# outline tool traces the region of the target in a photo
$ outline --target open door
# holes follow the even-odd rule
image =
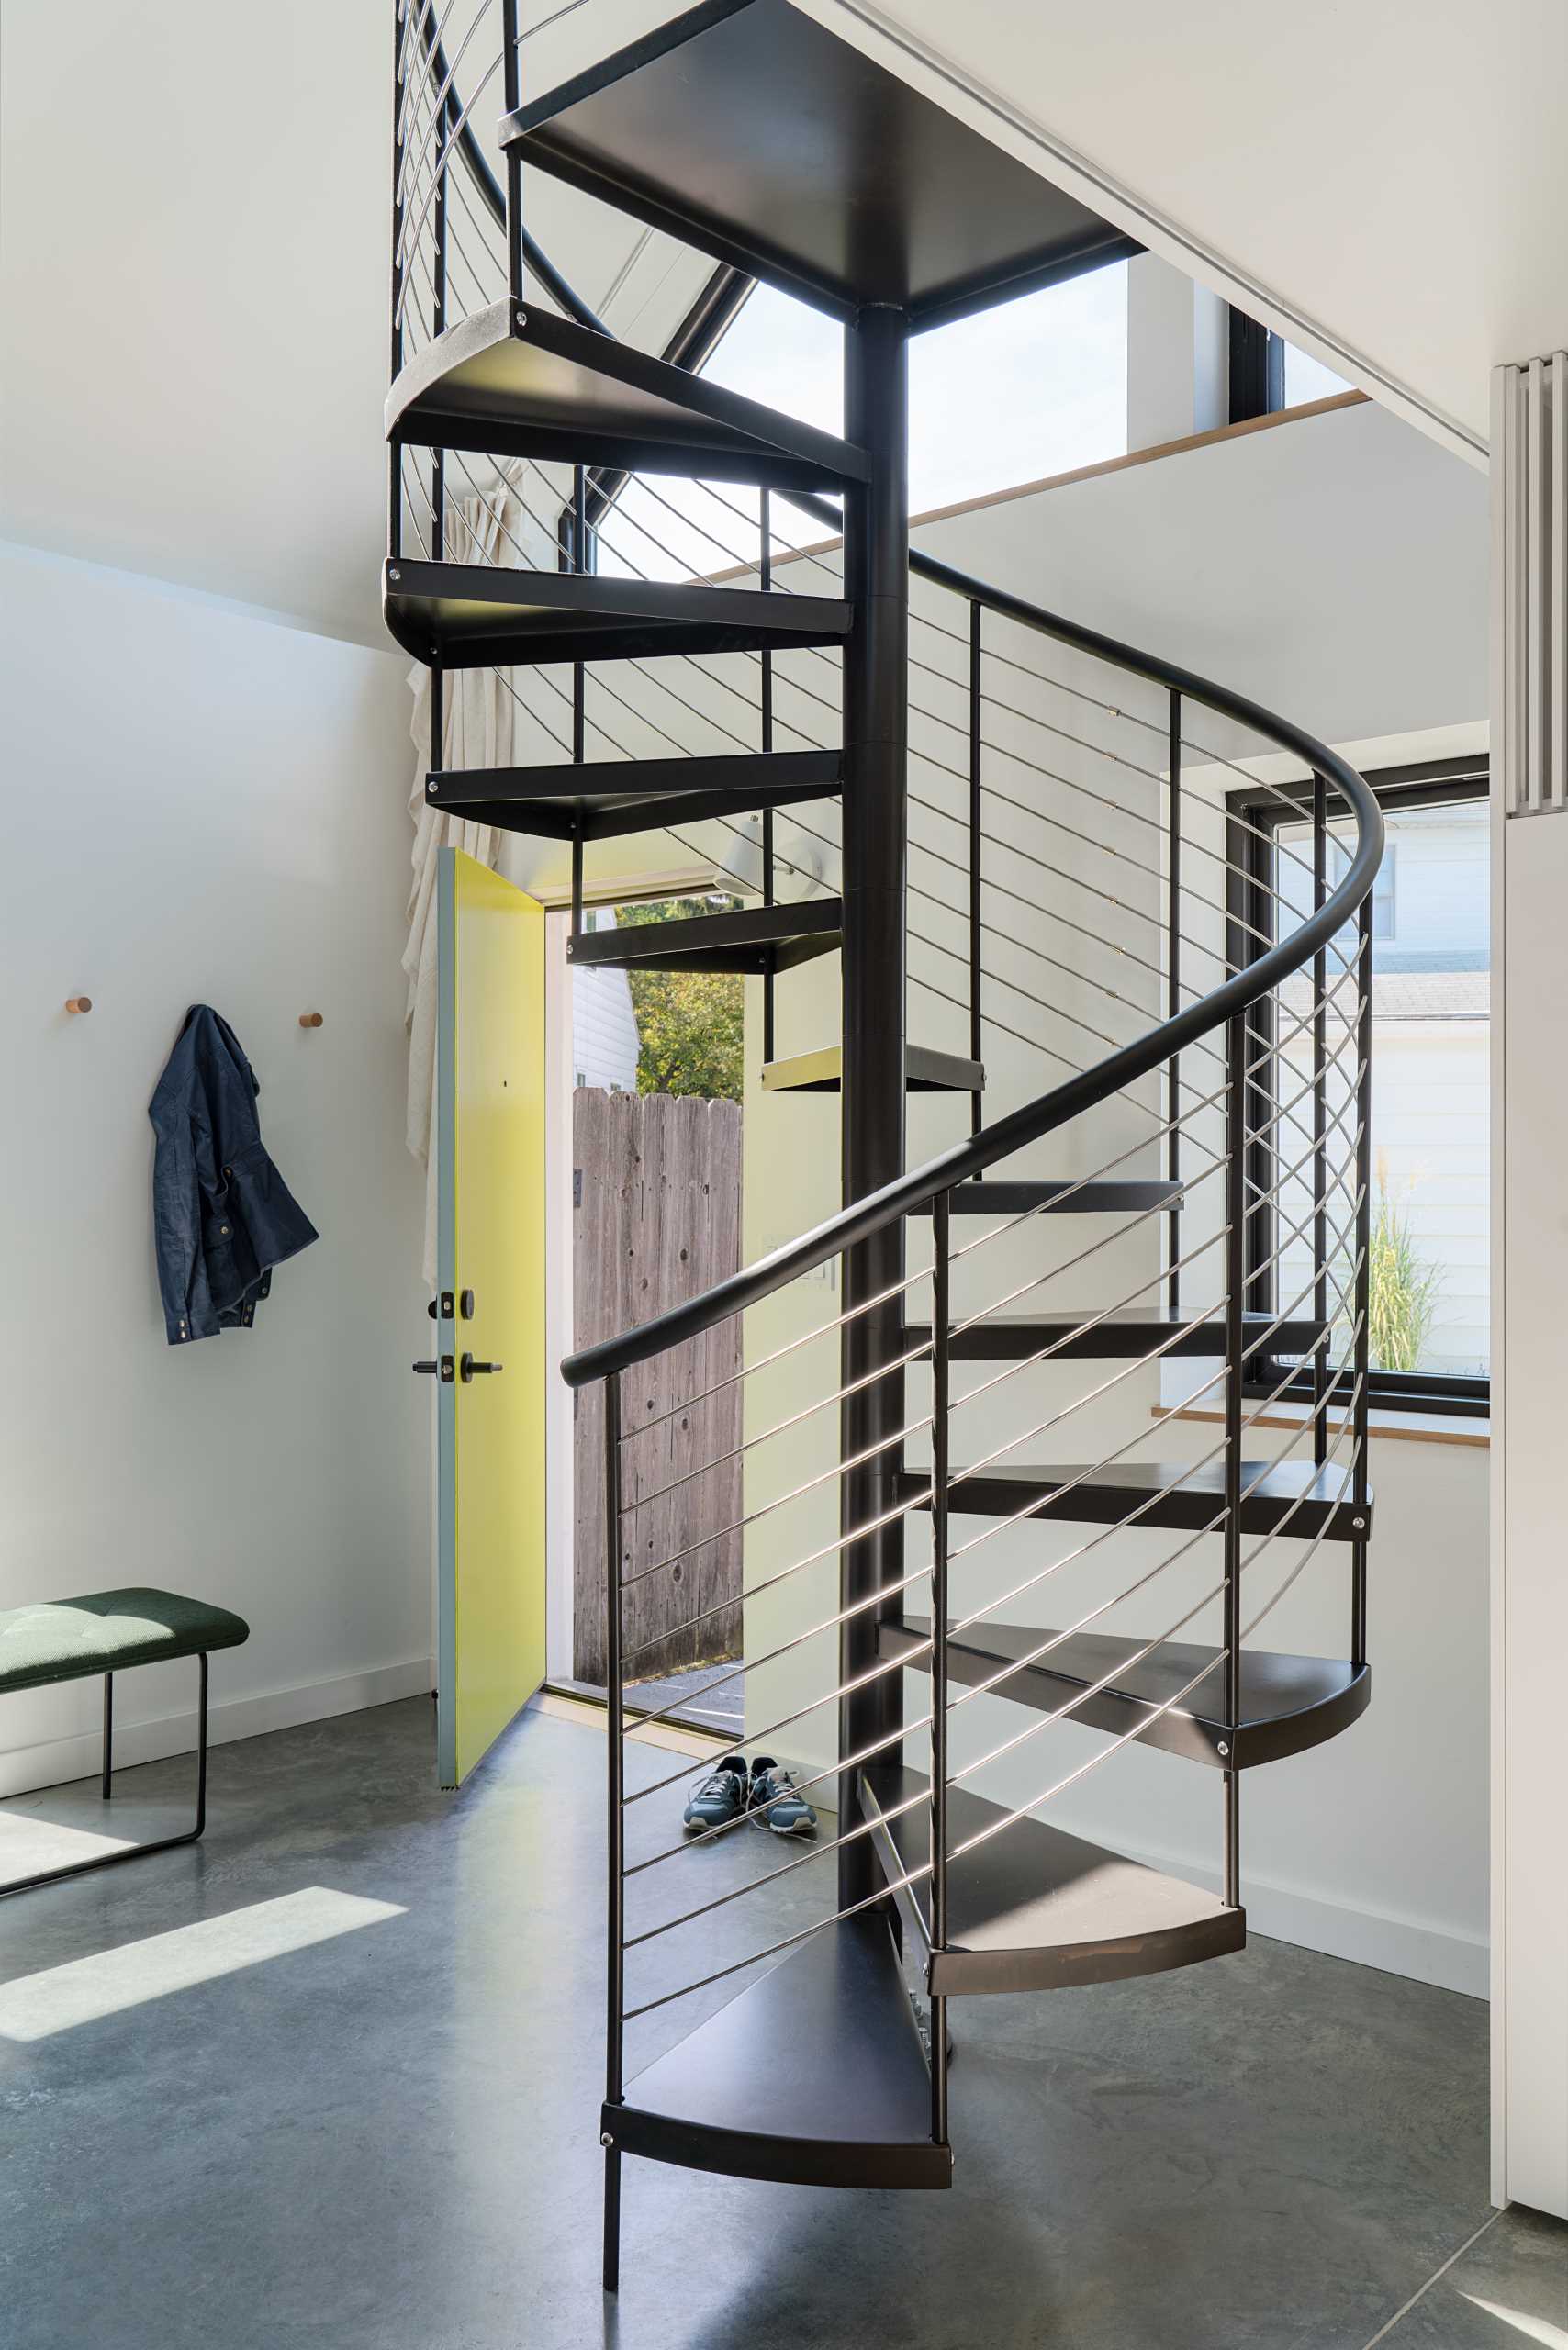
[[[442,1786],[458,1786],[545,1677],[545,1090],[544,911],[536,901],[461,852],[442,850],[438,901],[438,1258],[441,1362],[438,1415],[438,1770]]]

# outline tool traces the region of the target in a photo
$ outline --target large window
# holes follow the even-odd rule
[[[1371,777],[1384,810],[1389,842],[1372,903],[1370,1400],[1407,1409],[1485,1412],[1489,1395],[1489,833],[1484,762],[1453,762]],[[1266,795],[1233,794],[1232,856],[1251,872],[1253,911],[1271,909],[1274,932],[1292,929],[1311,905],[1312,831]],[[1298,1150],[1276,1156],[1271,1147],[1260,1172],[1273,1193],[1278,1270],[1264,1281],[1272,1242],[1257,1219],[1249,1250],[1258,1286],[1250,1302],[1277,1313],[1311,1281],[1309,1168],[1290,1172]],[[1311,1008],[1310,979],[1304,974],[1280,990],[1275,1093],[1294,1096],[1313,1080],[1312,1035],[1290,1033]],[[1256,1385],[1269,1393],[1291,1369],[1285,1358],[1258,1366]],[[1332,840],[1328,880],[1345,871],[1348,831]],[[1330,1109],[1349,1110],[1348,1076]],[[1270,1103],[1258,1101],[1253,1125],[1269,1120]],[[1283,1237],[1303,1222],[1309,1235],[1291,1244]],[[1350,1262],[1337,1264],[1335,1281],[1348,1280]],[[1354,933],[1338,942],[1353,954]]]
[[[1123,454],[1126,447],[1126,263],[1090,272],[912,338],[909,363],[910,506],[917,513]],[[835,433],[843,430],[843,332],[835,322],[781,292],[760,285],[754,291],[704,372],[717,383]]]
[[[910,508],[917,514],[1123,454],[1126,448],[1126,263],[1106,266],[912,338],[909,363]],[[843,432],[843,329],[832,318],[774,288],[756,286],[703,370],[709,380],[835,435]],[[742,486],[689,484],[672,476],[634,480],[622,492],[601,534],[599,569],[666,578],[710,574],[754,554],[756,492]],[[781,540],[800,545],[822,539],[823,524],[778,497],[772,503],[773,526]]]

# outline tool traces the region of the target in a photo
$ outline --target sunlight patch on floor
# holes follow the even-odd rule
[[[139,1839],[93,1831],[59,1820],[7,1810],[0,1813],[0,1886],[50,1871],[100,1858],[129,1849]]]
[[[1542,2350],[1568,2350],[1568,2329],[1471,2293],[1465,2293],[1462,2296],[1473,2305],[1518,2334],[1522,2341],[1542,2345]]]
[[[321,1887],[311,1887],[0,1984],[0,2038],[28,2043],[406,1913],[402,1907]]]

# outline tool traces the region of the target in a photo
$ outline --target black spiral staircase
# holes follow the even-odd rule
[[[1366,1706],[1370,897],[1383,832],[1368,787],[1323,744],[1243,699],[908,548],[904,380],[909,335],[1128,254],[1129,241],[782,0],[710,0],[631,49],[525,100],[516,0],[476,48],[490,0],[398,0],[388,627],[431,671],[434,745],[454,672],[493,671],[536,758],[430,773],[430,800],[451,813],[573,843],[576,960],[759,976],[766,1088],[840,1095],[843,1211],[702,1296],[566,1361],[563,1375],[602,1423],[610,1547],[606,2284],[616,2281],[623,2154],[778,2182],[935,2188],[950,2183],[948,1999],[1140,1975],[1240,1950],[1239,1774],[1336,1737]],[[629,1589],[730,1539],[745,1540],[753,1744],[793,1740],[833,1832],[779,1863],[767,1839],[678,1835],[669,1808],[701,1763],[648,1769],[622,1611]],[[549,173],[720,265],[668,357],[612,340],[523,230],[523,172]],[[1214,1890],[1103,1849],[1036,1816],[1129,1744],[1214,1771],[1224,1814]],[[846,432],[834,439],[693,374],[752,277],[798,295],[845,324]],[[742,909],[605,934],[581,919],[593,845],[658,828],[736,884]],[[737,1521],[702,1516],[722,1456],[705,1449],[703,1334],[746,1313],[745,1504]],[[642,577],[611,544],[644,491],[689,533],[697,485],[744,538],[737,562]],[[1348,1560],[1345,1656],[1288,1655],[1247,1642],[1314,1559]],[[779,981],[830,954],[842,967],[842,1031],[789,1057],[775,1049]],[[908,1172],[904,1102],[912,1089],[958,1096],[959,1139]],[[687,2000],[689,2034],[629,2074],[627,2027]],[[1076,1740],[1044,1789],[1028,1781],[1032,1740],[1062,1726]],[[1273,793],[1286,833],[1236,811],[1215,777]],[[638,1373],[673,1355],[687,1393],[651,1416]],[[1012,1101],[985,1122],[986,1052],[1006,1047]],[[500,99],[504,190],[474,126]],[[1172,1399],[1187,1406],[1169,1458],[1143,1457]],[[802,513],[833,535],[805,549],[783,537]],[[923,906],[960,924],[960,945],[917,926]],[[1057,1432],[1072,1419],[1097,1431],[1071,1459]],[[767,1920],[758,1948],[734,1921],[751,1907]]]

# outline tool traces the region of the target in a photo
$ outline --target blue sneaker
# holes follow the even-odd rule
[[[701,1830],[724,1826],[742,1816],[746,1807],[749,1781],[746,1762],[741,1754],[724,1756],[713,1772],[698,1783],[684,1809],[684,1824],[689,1830]]]
[[[754,1757],[750,1780],[748,1811],[753,1824],[780,1835],[816,1835],[817,1814],[796,1790],[789,1774],[768,1756]]]

